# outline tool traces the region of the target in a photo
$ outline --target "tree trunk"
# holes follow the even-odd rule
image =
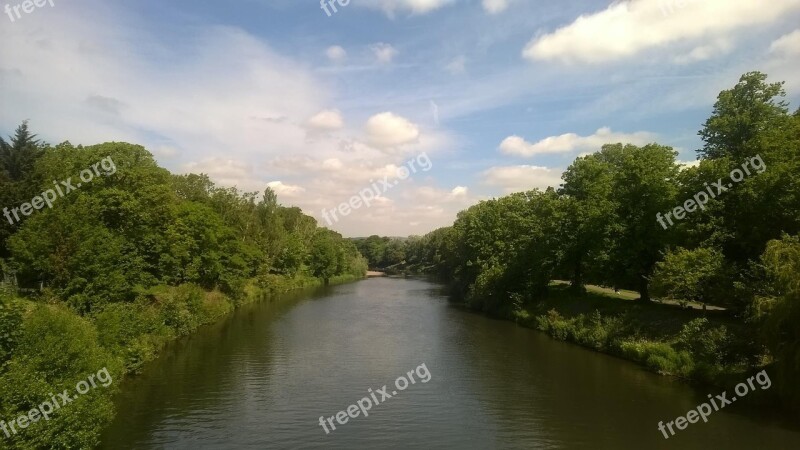
[[[583,285],[582,268],[582,258],[579,256],[576,260],[574,268],[573,278],[572,282],[575,289],[581,289]]]
[[[651,302],[651,299],[649,291],[649,280],[644,276],[640,276],[640,286],[639,290],[640,296],[640,300],[644,302]]]

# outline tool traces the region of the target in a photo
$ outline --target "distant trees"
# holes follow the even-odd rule
[[[397,238],[381,237],[376,235],[372,235],[364,239],[354,239],[353,241],[360,252],[367,260],[370,268],[379,269],[384,269],[404,263],[406,256],[406,247],[405,240]]]

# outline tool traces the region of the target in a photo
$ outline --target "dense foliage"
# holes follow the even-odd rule
[[[744,74],[737,85],[720,94],[711,115],[699,133],[704,143],[697,165],[681,166],[672,148],[653,143],[645,146],[607,144],[593,154],[579,158],[564,172],[561,189],[520,193],[483,202],[461,212],[453,225],[407,243],[405,258],[448,279],[456,295],[477,310],[526,321],[558,337],[639,360],[663,372],[703,378],[762,365],[776,366],[783,388],[798,394],[795,381],[800,375],[800,301],[797,283],[800,277],[800,110],[790,115],[782,83],[768,83],[766,75],[756,72]],[[551,280],[569,280],[573,297],[587,299],[586,284],[636,290],[642,302],[629,302],[624,311],[605,311],[613,316],[597,317],[590,312],[561,316],[566,304],[552,301],[563,296],[562,287]],[[746,161],[753,170],[719,194],[716,189],[706,204],[666,227],[656,219],[722,180],[727,185],[734,170],[741,169]],[[647,332],[661,325],[654,318],[690,304],[699,305],[670,335]],[[706,315],[706,304],[726,309],[727,323],[692,322],[693,317]],[[651,294],[663,304],[651,305]],[[615,318],[624,317],[622,328]],[[531,314],[541,314],[535,322]]]
[[[203,174],[174,175],[157,165],[150,153],[140,146],[117,142],[77,148],[67,142],[53,147],[38,141],[24,122],[9,140],[0,139],[0,206],[13,210],[70,177],[75,189],[29,215],[18,212],[19,222],[2,217],[0,235],[0,420],[13,421],[50,397],[48,393],[74,389],[76,383],[106,366],[115,380],[153,358],[165,343],[214,321],[242,303],[288,289],[364,277],[367,265],[354,243],[331,231],[317,226],[316,220],[297,209],[280,206],[269,188],[261,195],[216,186]],[[54,414],[49,421],[38,421],[9,439],[0,431],[0,442],[13,448],[90,448],[97,444],[100,429],[114,416],[111,395],[116,384],[107,389],[95,390]],[[81,182],[78,174],[104,160],[91,182]]]

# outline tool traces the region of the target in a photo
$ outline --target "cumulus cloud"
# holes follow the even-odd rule
[[[370,47],[374,54],[378,62],[384,64],[388,64],[392,62],[397,53],[397,51],[392,45],[384,43],[377,43]]]
[[[517,192],[521,192],[537,188],[544,190],[548,187],[558,188],[562,183],[561,178],[562,170],[544,167],[529,165],[519,165],[515,166],[509,166],[493,167],[481,173],[482,180],[485,185],[501,188],[503,193],[507,194]]]
[[[273,181],[266,184],[279,196],[282,197],[296,197],[306,192],[306,189],[298,185],[294,185],[286,184],[280,181]]]
[[[336,62],[340,62],[347,58],[347,52],[340,46],[336,45],[329,47],[326,51],[326,56],[332,61]]]
[[[548,137],[533,144],[518,136],[511,136],[502,141],[499,147],[500,151],[505,154],[526,157],[542,154],[567,153],[583,150],[592,151],[599,151],[604,144],[613,143],[621,143],[639,145],[644,145],[654,141],[656,136],[648,132],[625,133],[613,132],[609,127],[602,127],[594,134],[587,136],[580,136],[574,133],[569,133],[557,136]]]
[[[523,57],[532,60],[556,60],[569,63],[599,63],[632,57],[646,50],[671,44],[703,39],[718,38],[737,30],[771,23],[794,11],[800,10],[800,0],[773,0],[766,6],[757,0],[709,0],[682,2],[673,2],[661,0],[616,1],[603,11],[578,17],[575,21],[553,32],[536,37],[530,41],[523,51]]]
[[[461,198],[465,197],[469,194],[469,190],[467,187],[463,186],[457,186],[451,190],[450,195],[453,198]]]
[[[308,126],[313,129],[323,131],[331,131],[341,129],[344,125],[344,121],[341,114],[338,110],[324,110],[311,117],[308,121]]]
[[[384,112],[373,116],[368,119],[365,129],[365,137],[368,144],[377,148],[388,148],[416,142],[419,140],[420,134],[418,126],[414,124],[407,119],[389,112]]]

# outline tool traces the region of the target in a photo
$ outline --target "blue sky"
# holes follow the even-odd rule
[[[431,168],[395,185],[369,207],[360,207],[330,227],[348,236],[421,234],[452,222],[457,212],[480,200],[515,191],[558,184],[561,172],[579,155],[596,151],[606,142],[659,143],[676,147],[682,161],[692,161],[700,143],[696,133],[710,113],[718,91],[733,86],[742,72],[764,70],[774,81],[784,81],[794,110],[800,91],[800,1],[636,0],[631,2],[507,0],[353,0],[328,17],[317,0],[165,1],[57,0],[16,17],[12,9],[19,1],[7,0],[12,12],[0,16],[0,130],[7,135],[25,118],[46,141],[88,144],[123,140],[145,145],[163,166],[175,172],[207,172],[216,182],[255,192],[271,186],[284,204],[296,205],[320,219],[322,209],[330,210],[424,152],[431,159]]]

